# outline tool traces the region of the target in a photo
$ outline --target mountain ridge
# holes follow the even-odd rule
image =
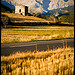
[[[60,8],[48,11],[47,13],[43,14],[44,15],[48,15],[52,14],[56,16],[66,13],[72,10],[74,10],[74,6],[67,6],[69,7]]]
[[[1,0],[1,3],[10,8],[13,9],[16,7],[14,6],[20,4],[25,5],[29,7],[29,11],[27,12],[32,13],[46,13],[51,10],[59,8],[65,8],[63,7],[73,6],[74,4],[74,0]]]

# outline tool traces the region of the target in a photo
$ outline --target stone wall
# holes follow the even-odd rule
[[[16,7],[15,5],[15,13],[22,14],[20,15],[25,15],[25,6],[21,5],[17,5]]]

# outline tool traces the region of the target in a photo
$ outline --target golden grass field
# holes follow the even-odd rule
[[[38,52],[40,51],[26,52],[27,53],[22,52],[18,52],[14,54],[12,54],[9,56],[1,56],[1,75],[74,75],[74,48],[71,48],[66,46],[66,48],[61,48],[50,50],[49,49],[45,51],[42,51]]]
[[[56,21],[52,21],[40,18],[32,16],[24,16],[19,14],[13,13],[5,13],[1,12],[2,15],[7,15],[10,19],[12,23],[26,23],[24,22],[33,23],[45,23],[49,24],[52,23],[56,23]],[[74,25],[74,23],[62,22],[60,23],[63,24],[69,24]]]
[[[74,38],[74,27],[64,26],[34,26],[36,27],[32,26],[26,27],[23,28],[23,26],[19,26],[20,28],[9,28],[3,29],[2,27],[1,32],[1,43],[5,43],[18,42],[25,42],[29,41],[44,40],[48,40],[57,39],[70,38]],[[21,23],[26,22],[30,23],[33,22],[37,23],[38,22],[43,22],[41,23],[45,22],[50,23],[52,22],[41,18],[40,18],[32,16],[25,16],[13,13],[4,13],[2,12],[0,13],[6,15],[10,18],[11,22],[16,23]],[[6,26],[9,27],[18,27],[18,26],[14,26],[13,24],[13,26],[9,25]]]
[[[41,18],[40,18],[32,16],[24,16],[19,14],[11,13],[5,13],[1,12],[1,14],[6,15],[11,19],[11,22],[16,23],[31,22],[52,22]]]
[[[70,38],[74,38],[74,27],[65,26],[67,27],[59,26],[36,26],[38,27],[32,26],[30,27],[29,25],[28,27],[20,28],[11,28],[1,29],[1,43],[5,43],[18,42],[25,42],[29,41],[44,40],[48,40],[57,39]]]

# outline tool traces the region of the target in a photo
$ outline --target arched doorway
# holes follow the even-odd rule
[[[19,9],[19,12],[21,12],[21,9]]]

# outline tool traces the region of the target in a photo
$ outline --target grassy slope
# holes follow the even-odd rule
[[[28,22],[50,22],[44,19],[32,16],[25,16],[13,13],[2,13],[4,12],[0,13],[6,15],[11,19],[11,21],[15,23]]]
[[[7,11],[11,12],[12,10],[11,9],[7,7],[2,4],[1,5],[1,12],[6,12]]]
[[[65,13],[59,16],[58,17],[59,21],[63,22],[74,23],[74,11],[70,11],[67,13]]]

